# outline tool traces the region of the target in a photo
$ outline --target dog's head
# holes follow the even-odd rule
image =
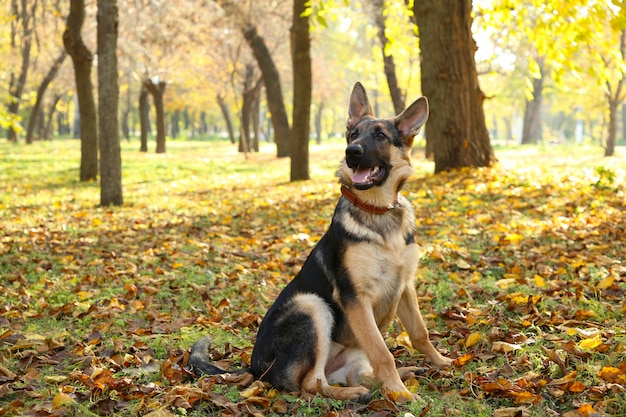
[[[349,104],[346,137],[347,141],[346,156],[338,172],[341,182],[351,188],[362,191],[379,188],[387,188],[395,194],[405,181],[413,172],[410,162],[409,157],[414,138],[428,118],[428,103],[426,97],[421,97],[415,101],[400,114],[393,118],[385,119],[375,118],[365,90],[361,83],[357,82],[353,89]]]

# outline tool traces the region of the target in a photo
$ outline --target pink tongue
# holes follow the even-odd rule
[[[371,169],[367,168],[368,169],[359,169],[352,177],[352,182],[357,184],[367,182],[371,172]]]

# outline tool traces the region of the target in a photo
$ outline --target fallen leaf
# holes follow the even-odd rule
[[[482,336],[479,332],[474,332],[470,334],[469,334],[465,340],[465,347],[468,348],[475,345],[476,344],[480,341]]]
[[[509,353],[518,350],[522,348],[522,346],[518,344],[504,342],[502,341],[497,341],[492,343],[492,352],[497,353]]]
[[[53,410],[58,409],[68,404],[76,402],[74,398],[68,394],[62,392],[58,392],[53,398],[52,403],[52,408]]]
[[[578,343],[578,346],[583,349],[587,349],[590,350],[594,349],[602,344],[603,342],[602,338],[598,336],[595,336],[595,337],[583,340]]]
[[[530,417],[530,413],[528,409],[524,407],[510,407],[506,408],[500,408],[493,411],[492,417]]]

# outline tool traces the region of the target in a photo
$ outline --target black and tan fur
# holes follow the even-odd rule
[[[357,82],[351,95],[346,137],[347,141],[346,156],[336,174],[355,202],[344,196],[339,200],[329,229],[315,247],[300,271],[281,293],[267,313],[260,326],[251,361],[251,370],[255,377],[269,382],[278,388],[319,393],[338,399],[367,399],[371,383],[381,383],[383,391],[396,401],[404,401],[413,398],[401,380],[392,355],[385,344],[383,334],[395,317],[399,318],[413,345],[435,365],[441,367],[450,366],[452,361],[442,356],[430,342],[427,329],[420,313],[414,283],[419,257],[418,247],[414,240],[415,222],[413,207],[398,191],[413,172],[409,158],[414,137],[428,118],[428,101],[422,96],[395,118],[385,119],[374,118],[364,87]],[[189,363],[207,374],[217,372],[207,359],[208,342],[201,340],[193,347]],[[371,206],[381,208],[376,214],[365,210]]]

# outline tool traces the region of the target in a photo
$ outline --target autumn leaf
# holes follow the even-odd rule
[[[598,336],[595,337],[586,339],[585,339],[579,342],[578,346],[583,349],[592,350],[596,348],[602,344],[603,342],[602,338]]]
[[[467,348],[472,346],[476,344],[480,341],[482,337],[480,333],[478,332],[474,332],[467,336],[465,340],[465,347]]]
[[[57,409],[62,407],[68,404],[76,402],[76,401],[73,397],[68,394],[62,392],[58,392],[54,397],[52,401],[52,410]]]
[[[623,363],[621,368],[617,368],[608,366],[609,367],[603,367],[598,374],[600,378],[609,383],[626,384],[626,363]]]

